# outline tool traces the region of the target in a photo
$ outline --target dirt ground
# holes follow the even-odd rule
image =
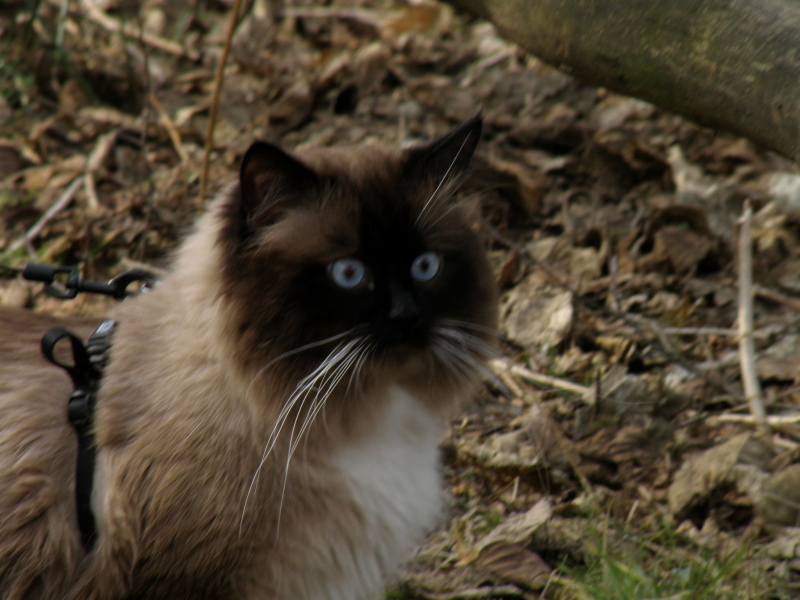
[[[215,125],[205,195],[200,194],[216,67],[222,55],[233,1],[98,0],[25,2],[0,2],[0,264],[18,267],[27,260],[80,266],[85,277],[101,280],[134,265],[160,266],[205,200],[236,176],[237,162],[253,138],[270,139],[287,147],[425,141],[483,109],[486,130],[464,198],[483,203],[481,223],[502,290],[502,350],[481,397],[455,421],[443,449],[452,501],[449,516],[387,596],[393,598],[800,598],[800,178],[796,166],[737,137],[703,128],[643,102],[582,84],[499,38],[492,26],[428,1],[249,3],[232,39]],[[743,386],[737,320],[740,290],[737,243],[746,206],[752,210],[755,369],[768,419],[766,430],[757,428]],[[0,282],[0,302],[65,314],[99,314],[113,301],[95,296],[64,302],[45,297],[37,286],[8,278]]]

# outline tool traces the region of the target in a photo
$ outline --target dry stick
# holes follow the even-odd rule
[[[742,217],[737,221],[740,225],[738,244],[739,266],[739,298],[738,323],[741,371],[744,385],[745,396],[749,404],[751,413],[756,423],[759,432],[768,435],[769,429],[761,396],[761,392],[756,370],[754,341],[753,340],[753,295],[752,268],[752,239],[751,232],[752,210],[749,202],[745,202]]]
[[[153,92],[149,93],[149,100],[161,119],[162,124],[166,130],[174,148],[182,163],[188,162],[188,155],[183,147],[181,138],[178,130],[173,121]]]
[[[661,330],[666,334],[671,335],[686,335],[693,336],[697,335],[722,336],[737,336],[740,334],[734,329],[711,327],[665,327]]]
[[[796,311],[800,311],[800,300],[788,296],[760,285],[754,285],[754,293],[758,296],[779,304],[782,304]]]
[[[757,420],[751,415],[725,413],[708,417],[707,422],[712,423],[736,423],[746,425],[758,425]],[[771,415],[765,417],[765,422],[771,427],[779,427],[783,426],[796,425],[800,424],[800,415],[795,414],[789,415]]]
[[[691,336],[699,336],[703,335],[710,336],[735,337],[739,336],[738,330],[731,328],[705,327],[665,327],[661,330],[666,334],[680,336],[684,335]],[[775,334],[775,327],[764,327],[753,331],[753,338],[767,338]],[[757,289],[759,286],[755,285],[757,296],[758,294]]]
[[[83,182],[85,176],[82,174],[76,177],[69,186],[58,201],[54,203],[28,231],[23,238],[19,239],[10,246],[9,251],[11,253],[28,244],[40,233],[43,228],[51,219],[68,205],[71,201]]]
[[[537,373],[506,359],[495,359],[490,362],[490,368],[496,373],[509,372],[528,382],[540,385],[544,385],[559,389],[579,395],[583,401],[590,405],[595,404],[595,389],[580,385],[567,380],[543,374]]]
[[[87,159],[85,183],[85,188],[88,206],[91,211],[96,211],[100,208],[100,204],[96,189],[95,180],[95,175],[102,165],[115,145],[119,134],[119,130],[114,130],[100,136],[94,148]]]
[[[217,67],[210,109],[201,174],[200,191],[197,203],[198,209],[202,207],[206,192],[208,171],[214,131],[217,115],[220,93],[224,76],[224,71],[231,45],[233,34],[238,23],[241,0],[235,0],[231,14],[222,54]]]
[[[291,18],[316,18],[323,19],[325,18],[346,21],[372,29],[373,33],[380,33],[381,29],[382,20],[388,13],[379,12],[373,9],[350,9],[317,7],[312,8],[286,8],[281,11],[281,16]]]
[[[89,19],[109,31],[116,33],[122,33],[127,37],[132,39],[136,38],[141,39],[142,42],[166,53],[186,57],[193,61],[197,61],[200,57],[200,53],[194,50],[188,49],[172,41],[153,34],[148,33],[139,28],[124,24],[107,15],[88,0],[85,0],[79,4],[84,8]]]

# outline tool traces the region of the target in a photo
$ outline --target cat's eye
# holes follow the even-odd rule
[[[411,275],[416,281],[425,282],[432,280],[440,271],[442,262],[441,258],[437,253],[429,251],[421,254],[414,260],[411,266]]]
[[[333,261],[328,268],[329,275],[333,282],[340,287],[346,289],[353,289],[366,282],[367,278],[367,270],[365,265],[360,261],[354,258],[346,258]]]

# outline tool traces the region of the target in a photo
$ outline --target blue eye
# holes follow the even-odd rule
[[[420,254],[413,262],[411,268],[411,275],[416,281],[425,282],[432,280],[440,271],[442,262],[441,257],[436,253],[431,251]]]
[[[364,283],[367,277],[367,270],[365,265],[360,261],[354,258],[346,258],[333,261],[328,268],[329,275],[333,282],[340,287],[346,289],[353,289]]]

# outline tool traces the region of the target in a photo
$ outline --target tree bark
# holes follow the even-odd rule
[[[453,5],[493,22],[500,33],[540,58],[584,81],[643,99],[703,124],[740,134],[795,161],[800,160],[800,2],[790,0],[446,0]]]

